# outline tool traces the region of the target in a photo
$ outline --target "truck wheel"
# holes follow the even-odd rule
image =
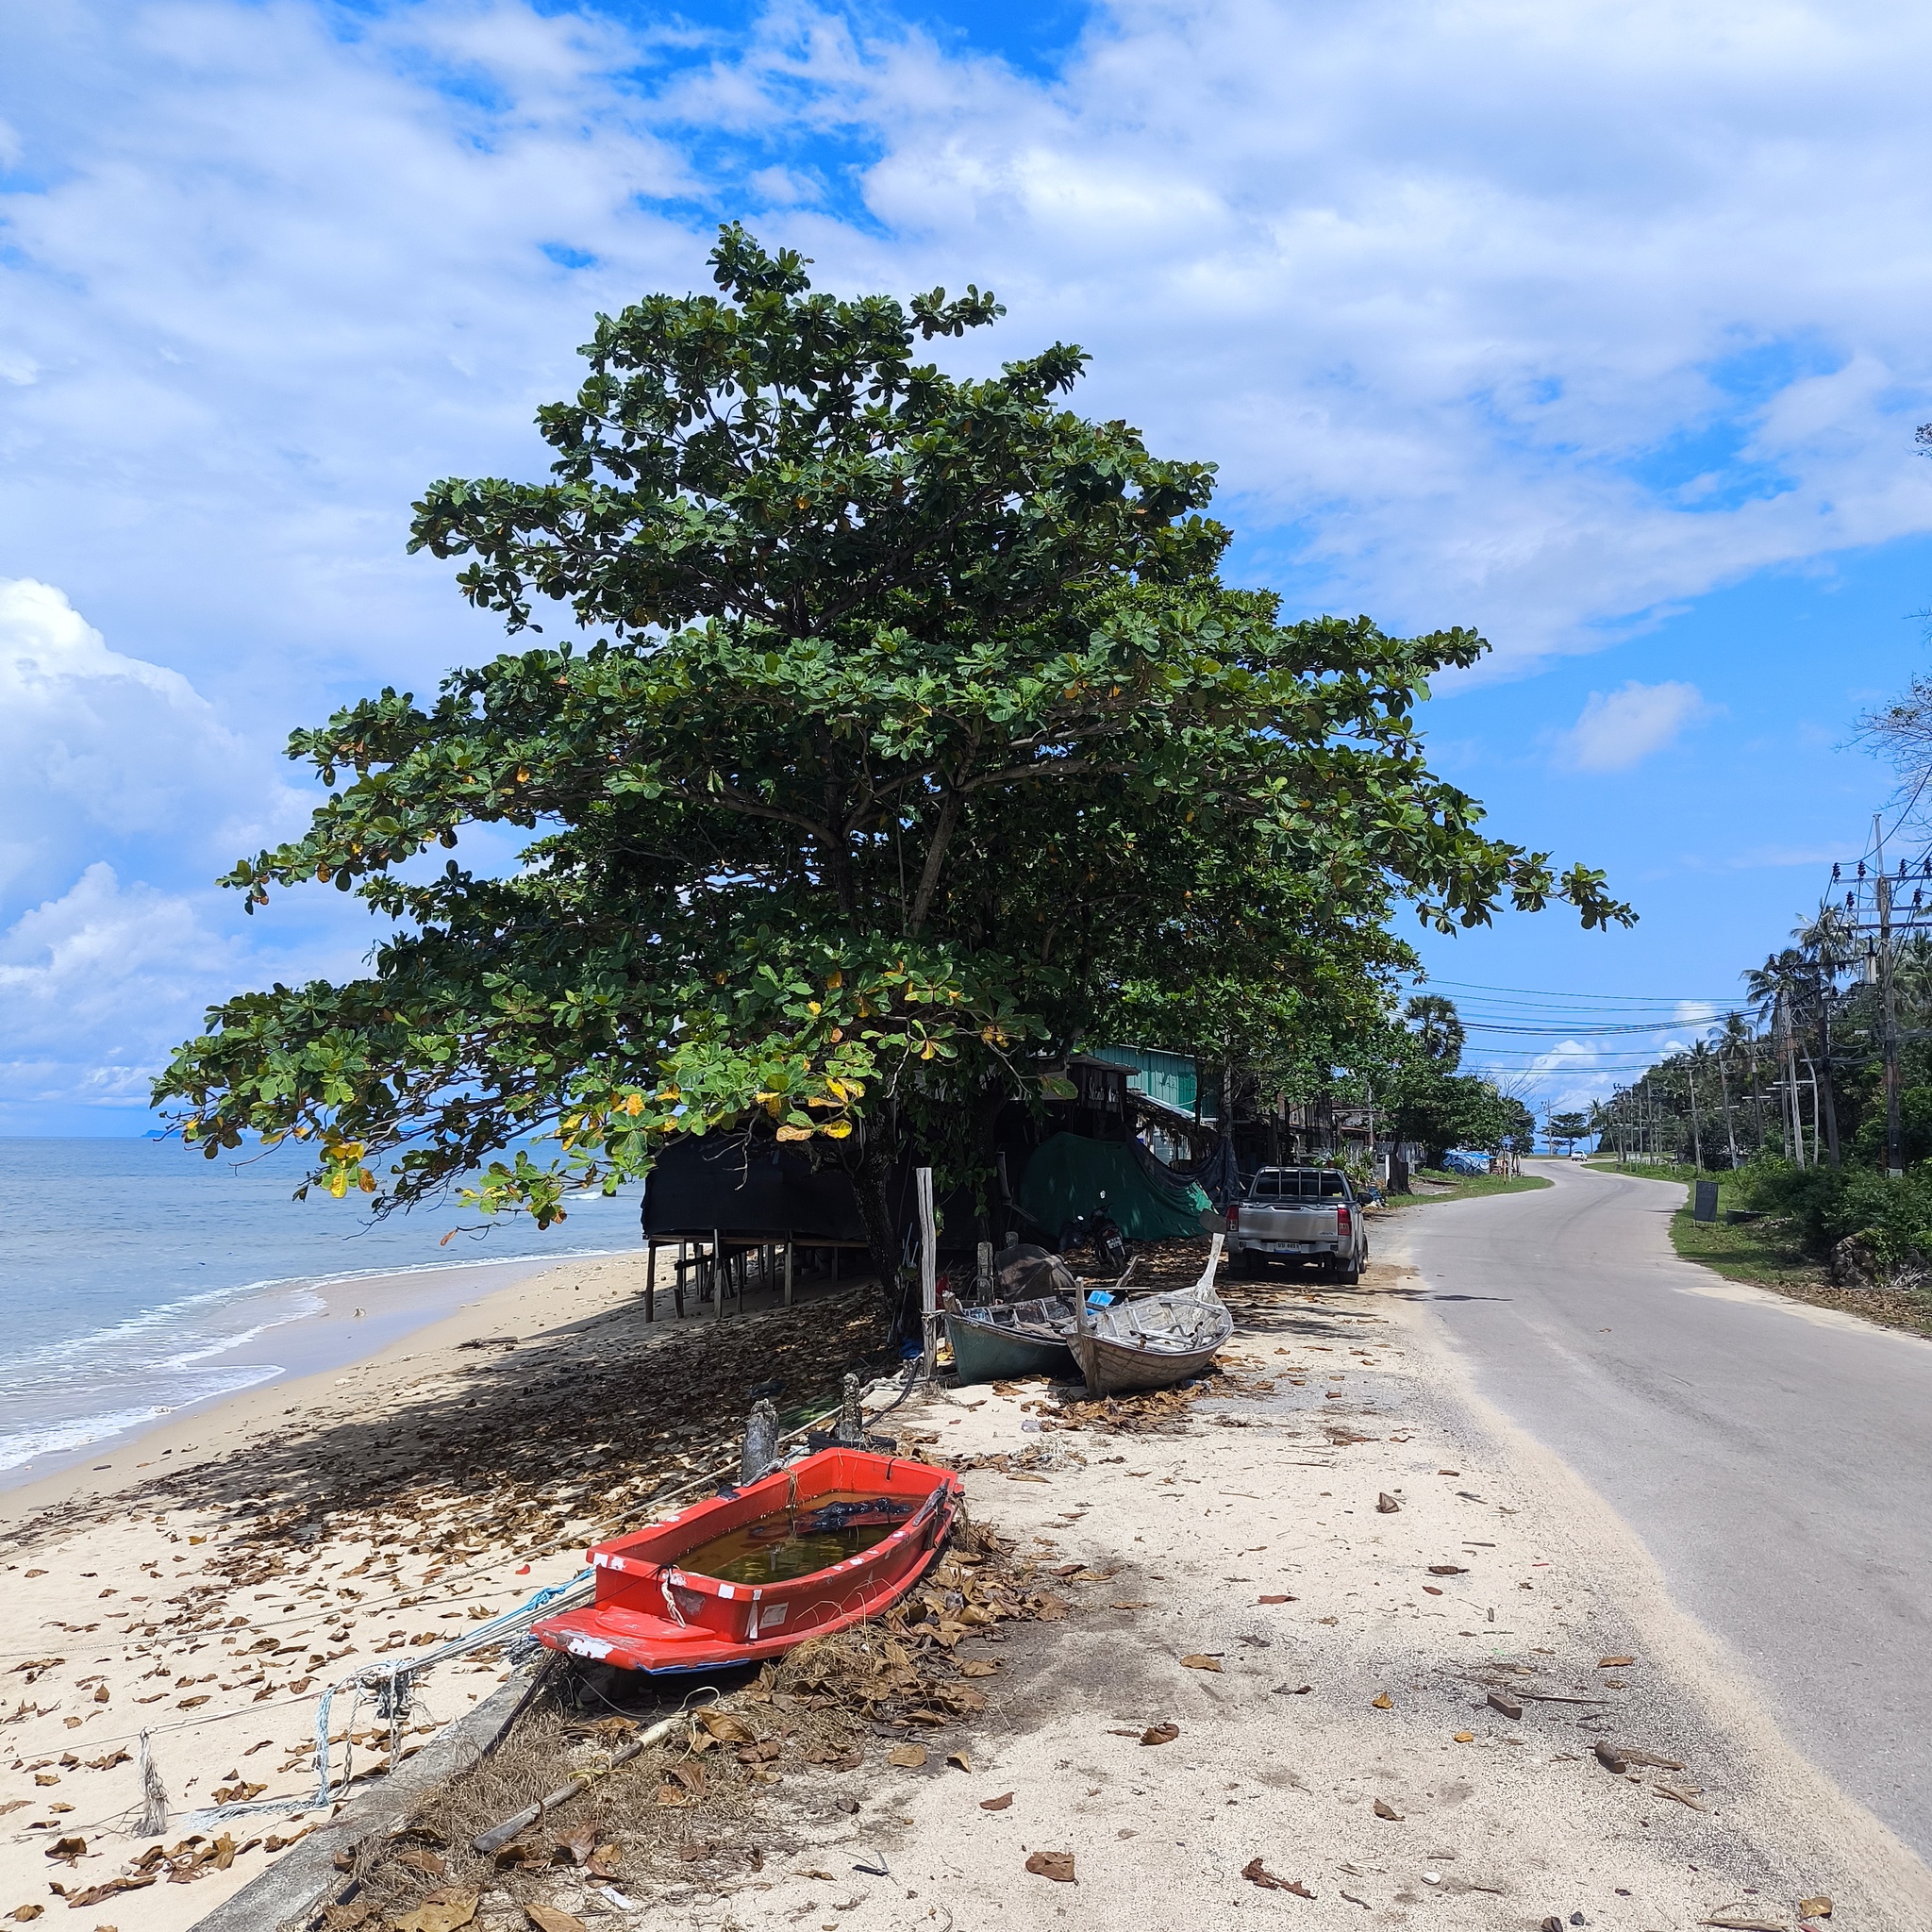
[[[1345,1261],[1339,1259],[1331,1263],[1328,1271],[1329,1278],[1342,1285],[1355,1285],[1359,1282],[1361,1270],[1359,1261],[1352,1258]]]
[[[1244,1249],[1236,1249],[1230,1258],[1229,1273],[1233,1278],[1244,1280],[1253,1278],[1254,1267],[1250,1253]]]

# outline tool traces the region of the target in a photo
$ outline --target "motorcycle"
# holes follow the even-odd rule
[[[1058,1253],[1065,1255],[1084,1245],[1090,1245],[1104,1271],[1110,1275],[1123,1274],[1129,1261],[1126,1243],[1119,1225],[1106,1209],[1106,1193],[1100,1195],[1100,1205],[1091,1215],[1073,1217],[1061,1224],[1058,1243]]]

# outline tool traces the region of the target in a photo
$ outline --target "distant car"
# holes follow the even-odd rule
[[[1568,1158],[1572,1163],[1582,1164],[1586,1161],[1586,1155],[1579,1151],[1572,1151]]]
[[[1318,1264],[1331,1280],[1356,1283],[1369,1256],[1366,1222],[1347,1176],[1339,1170],[1316,1168],[1263,1168],[1257,1174],[1245,1196],[1233,1212],[1228,1237],[1232,1272],[1239,1277],[1251,1277],[1258,1265],[1283,1261]]]

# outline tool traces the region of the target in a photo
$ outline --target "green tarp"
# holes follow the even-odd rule
[[[1019,1207],[1054,1238],[1066,1221],[1096,1211],[1105,1191],[1105,1206],[1128,1240],[1158,1240],[1202,1235],[1199,1216],[1212,1208],[1201,1188],[1171,1173],[1137,1143],[1101,1141],[1063,1132],[1054,1135],[1035,1151],[1025,1170],[1019,1194]]]

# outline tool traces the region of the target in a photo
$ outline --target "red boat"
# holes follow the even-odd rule
[[[814,1636],[877,1615],[905,1594],[926,1570],[950,1528],[962,1489],[957,1474],[921,1462],[832,1447],[741,1489],[697,1504],[637,1533],[591,1549],[597,1588],[591,1605],[538,1622],[531,1632],[551,1649],[624,1669],[661,1674],[761,1661]]]

